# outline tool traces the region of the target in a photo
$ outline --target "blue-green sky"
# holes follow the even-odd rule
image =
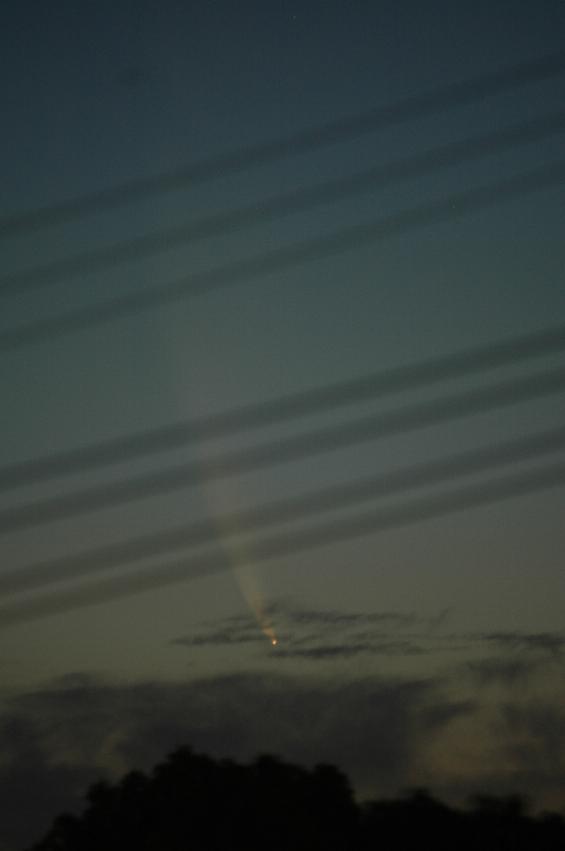
[[[232,570],[140,595],[3,629],[0,656],[3,702],[0,806],[16,813],[0,848],[31,837],[95,773],[151,763],[181,740],[218,754],[246,757],[269,749],[302,761],[334,760],[351,773],[360,795],[392,793],[418,784],[458,802],[474,791],[529,793],[541,805],[564,809],[563,690],[563,490],[554,490],[273,561],[255,564],[252,540],[241,546],[235,528],[218,524],[218,544]],[[0,83],[2,108],[0,216],[13,215],[354,114],[560,50],[565,40],[565,6],[560,0],[447,2],[302,1],[61,2],[6,2],[0,15]],[[565,317],[563,184],[524,197],[234,287],[1,355],[1,465],[248,403],[544,328]],[[443,144],[541,117],[565,105],[565,75],[239,174],[2,241],[1,278],[80,252],[355,171]],[[4,536],[0,542],[4,570],[335,483],[562,425],[565,407],[559,395],[210,485]],[[555,162],[563,155],[563,135],[546,139],[310,212],[271,221],[0,301],[0,334],[20,325],[376,218]],[[193,447],[114,469],[3,495],[2,507],[197,458],[230,448],[381,410],[375,403],[242,438]],[[485,378],[400,397],[402,403],[478,386]],[[496,379],[561,364],[556,356],[496,373]],[[259,628],[253,608],[263,610],[280,639],[273,649]],[[19,796],[13,777],[28,778],[29,797]]]

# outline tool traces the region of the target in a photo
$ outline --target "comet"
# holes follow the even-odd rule
[[[259,605],[255,610],[260,628],[263,633],[269,641],[271,646],[275,646],[279,643],[276,634],[270,621],[266,615],[263,606]],[[256,601],[257,603],[257,596]]]
[[[220,490],[209,487],[208,494],[213,506],[220,538],[223,548],[229,553],[233,574],[239,585],[241,592],[256,620],[259,628],[265,637],[273,648],[279,643],[255,573],[253,554],[253,542],[248,540],[240,540],[241,531],[234,522],[230,522],[226,519],[232,510],[231,505],[238,503],[237,495],[231,494],[225,486]]]
[[[234,564],[234,573],[238,580],[242,593],[255,617],[260,630],[269,642],[272,647],[277,646],[278,640],[270,617],[267,611],[263,595],[260,590],[253,569],[253,561],[241,558],[241,562]],[[242,553],[239,555],[248,555]]]

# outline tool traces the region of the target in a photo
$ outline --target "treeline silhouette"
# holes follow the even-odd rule
[[[116,783],[99,782],[89,787],[85,812],[79,816],[65,814],[58,816],[48,834],[28,851],[209,851],[333,851],[387,849],[410,851],[427,846],[435,850],[490,851],[533,849],[541,851],[565,848],[565,819],[551,812],[535,817],[528,814],[525,802],[519,797],[477,797],[469,809],[456,810],[438,801],[424,790],[416,790],[399,799],[356,804],[347,776],[333,765],[317,765],[312,771],[270,756],[260,756],[252,764],[242,765],[230,760],[216,760],[183,747],[172,753],[148,775],[135,770]]]

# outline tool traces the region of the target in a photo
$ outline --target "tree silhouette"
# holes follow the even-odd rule
[[[393,848],[415,851],[426,845],[438,851],[553,851],[565,848],[565,821],[553,813],[534,818],[528,815],[525,803],[521,798],[477,797],[469,810],[454,810],[431,796],[426,790],[416,790],[402,798],[356,805],[346,776],[333,765],[318,765],[312,771],[265,754],[246,766],[230,760],[216,760],[183,747],[173,752],[148,775],[134,770],[117,783],[97,782],[86,794],[86,806],[81,816],[63,814],[57,818],[48,834],[29,851],[184,851],[335,851],[364,851]]]

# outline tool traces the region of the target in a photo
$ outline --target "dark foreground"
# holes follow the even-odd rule
[[[268,757],[261,757],[250,765],[241,765],[229,760],[218,761],[183,748],[174,752],[149,775],[134,771],[114,785],[99,782],[88,790],[86,808],[82,816],[60,815],[47,835],[29,851],[182,851],[333,851],[339,849],[396,849],[406,851],[427,847],[438,850],[479,851],[565,849],[565,821],[559,815],[529,816],[519,798],[478,798],[468,810],[453,810],[421,790],[397,800],[355,804],[347,778],[335,766],[318,766],[311,771]]]

